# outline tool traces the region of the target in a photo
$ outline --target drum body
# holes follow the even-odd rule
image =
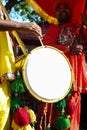
[[[28,55],[25,60],[25,62],[22,69],[23,78],[27,88],[32,95],[37,99],[43,102],[53,103],[58,101],[64,98],[68,93],[72,85],[72,71],[70,63],[67,58],[62,51],[59,50],[53,47],[49,46],[47,46],[41,47],[43,46],[33,49]]]

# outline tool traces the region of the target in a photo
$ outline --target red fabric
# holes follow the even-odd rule
[[[29,116],[27,112],[24,108],[19,107],[15,113],[14,116],[14,122],[19,126],[24,126],[29,124],[30,122]]]
[[[48,104],[47,119],[49,122],[49,116],[51,116],[51,121],[50,121],[52,125],[54,123],[55,119],[55,117],[59,116],[60,112],[55,109],[53,105],[52,109],[52,113],[50,113],[51,105],[52,104]]]
[[[81,110],[80,106],[81,100],[80,93],[74,92],[73,93],[71,96],[71,99],[72,101],[75,105],[75,111],[71,116],[70,118],[71,122],[70,128],[67,130],[79,130],[80,118],[80,110]]]
[[[76,21],[80,22],[80,17],[79,17],[81,13],[82,15],[84,8],[85,0],[50,0],[46,1],[48,0],[43,0],[43,2],[40,0],[35,0],[38,5],[49,15],[55,17],[56,17],[55,12],[55,5],[56,7],[57,3],[59,3],[62,2],[60,3],[67,2],[68,4],[68,6],[69,4],[72,10],[72,15],[73,13],[72,17],[73,15],[72,19],[72,22],[76,22]]]
[[[73,89],[76,91],[78,91],[82,93],[87,93],[87,81],[86,66],[85,57],[84,53],[81,54],[77,56],[78,55],[68,55],[69,60],[72,66],[74,73],[74,78]]]
[[[70,101],[67,101],[67,105],[65,110],[67,115],[73,115],[73,114],[76,110],[75,102],[74,104],[72,100],[68,100]]]
[[[52,46],[57,48],[61,50],[65,53],[66,53],[66,47],[62,45],[58,45],[55,43],[57,39],[58,35],[59,29],[57,25],[52,25],[54,26],[51,26],[47,29],[45,37],[43,39],[43,44],[46,45]]]
[[[48,14],[51,16],[55,17],[55,13],[53,9],[54,3],[55,2],[59,0],[47,0],[49,1],[45,0],[41,1],[42,0],[35,0],[38,5]]]

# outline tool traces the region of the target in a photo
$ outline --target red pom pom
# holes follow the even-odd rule
[[[24,126],[29,124],[30,122],[29,115],[26,109],[25,109],[21,107],[19,107],[15,113],[14,116],[14,122],[19,126]]]

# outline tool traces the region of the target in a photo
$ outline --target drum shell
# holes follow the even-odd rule
[[[45,47],[39,46],[41,47],[38,47],[32,50],[28,55],[25,60],[24,64],[22,68],[22,73],[24,81],[29,92],[33,96],[40,101],[44,102],[53,103],[58,101],[62,99],[67,95],[70,90],[72,86],[72,69],[71,65],[69,61],[62,51],[59,50],[51,46],[43,46]],[[35,78],[37,78],[37,83],[38,81],[39,83],[41,79],[42,81],[44,77],[48,74],[48,79],[48,82],[47,80],[47,79],[45,79],[46,81],[47,85],[49,81],[51,82],[50,75],[53,77],[51,78],[54,78],[54,82],[57,81],[56,82],[58,81],[56,79],[55,81],[55,75],[58,76],[60,78],[60,73],[59,75],[57,70],[57,73],[55,69],[55,71],[51,71],[55,74],[54,76],[52,76],[53,74],[49,74],[48,73],[49,73],[49,66],[51,66],[51,68],[50,70],[52,70],[56,65],[56,69],[57,67],[56,63],[52,64],[55,66],[52,66],[51,65],[53,61],[54,62],[58,61],[59,62],[57,58],[56,60],[56,56],[58,59],[58,55],[60,55],[60,59],[61,59],[62,56],[63,61],[64,59],[63,63],[62,62],[61,60],[62,65],[65,62],[66,66],[63,66],[65,67],[67,66],[68,69],[69,69],[69,73],[65,72],[71,77],[69,77],[70,81],[68,81],[69,83],[68,87],[67,85],[67,90],[65,90],[65,93],[61,96],[56,97],[54,96],[50,98],[49,96],[48,98],[48,95],[51,91],[52,95],[55,95],[55,92],[57,96],[57,91],[58,91],[58,96],[60,92],[59,91],[63,91],[61,90],[64,89],[64,88],[61,89],[61,84],[61,82],[58,86],[60,86],[60,88],[57,89],[57,86],[58,85],[53,85],[53,89],[52,90],[52,86],[48,85],[49,86],[43,85],[46,86],[45,89],[44,88],[44,87],[43,88],[41,83],[40,85],[41,87],[39,87],[42,94],[41,94],[34,90],[32,84],[34,82],[36,82]],[[35,69],[35,70],[37,73],[38,74],[34,73],[33,78],[34,76],[34,79],[29,77],[27,77],[31,75],[29,74],[34,72],[32,71]],[[43,76],[44,71],[46,71],[46,75],[44,76]],[[50,53],[47,55],[46,54],[44,54],[49,52],[51,51],[51,53]],[[39,71],[36,71],[37,70],[38,70],[42,71],[42,75]],[[52,59],[51,64],[50,63],[49,59]],[[39,65],[39,60],[41,60],[40,64],[42,65]],[[41,55],[40,59],[38,59],[38,57]],[[46,92],[46,98],[44,95]],[[55,51],[57,56],[54,55],[55,53]],[[32,59],[36,57],[37,59]],[[43,71],[40,69],[41,67],[43,70]],[[52,56],[52,53],[53,53],[54,56]],[[42,59],[46,59],[47,60],[42,60]],[[34,61],[33,65],[32,62],[32,61]],[[46,50],[46,52],[43,51],[44,50]],[[32,66],[34,66],[34,68],[31,67]],[[64,72],[63,75],[61,77],[64,76]],[[30,83],[31,81],[32,79],[32,83],[31,83]],[[46,88],[47,88],[49,89],[46,90]],[[42,50],[43,52],[43,53],[42,55]],[[59,81],[60,80],[59,78],[58,83]],[[61,66],[60,68],[62,69]],[[67,80],[66,76],[65,77]],[[61,81],[63,82],[62,79]],[[47,56],[48,56],[48,57],[47,59]],[[44,67],[43,65],[44,63]],[[47,67],[47,71],[46,69]],[[39,75],[40,73],[40,77]],[[44,84],[44,82],[42,83]],[[56,86],[56,88],[54,87]],[[51,56],[49,56],[48,55],[49,55]],[[47,62],[49,63],[46,63]],[[66,71],[66,68],[65,69]],[[39,79],[38,78],[39,76]],[[42,79],[41,78],[42,76]],[[56,83],[53,83],[54,84]]]

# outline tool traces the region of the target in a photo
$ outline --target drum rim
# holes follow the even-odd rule
[[[68,57],[64,54],[65,53],[60,50],[54,47],[46,45],[45,47],[44,45],[44,47],[49,48],[51,48],[57,51],[64,56],[67,61],[68,65],[69,64],[71,75],[71,79],[69,87],[67,91],[64,95],[65,96],[60,97],[62,98],[51,99],[47,100],[46,98],[43,98],[33,91],[30,85],[29,83],[28,85],[28,80],[27,80],[25,72],[27,61],[30,56],[30,54],[32,54],[34,51],[39,49],[42,48],[42,46],[37,47],[30,51],[31,52],[26,56],[24,64],[22,68],[22,73],[24,82],[27,89],[32,96],[38,100],[42,102],[53,103],[57,102],[61,100],[66,97],[70,90],[71,90],[72,86],[73,77],[72,68],[68,58],[66,58]]]

